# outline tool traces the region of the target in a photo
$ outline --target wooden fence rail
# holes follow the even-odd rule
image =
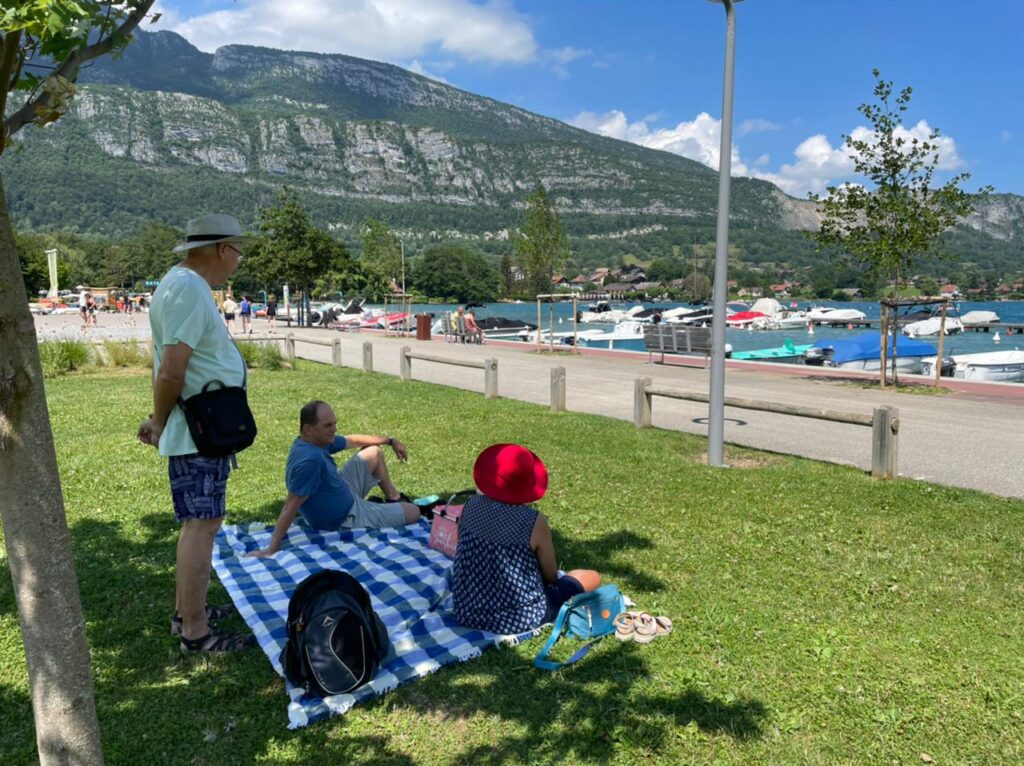
[[[400,376],[403,381],[410,381],[412,377],[412,359],[442,364],[472,368],[484,370],[484,396],[488,399],[497,399],[498,379],[498,363],[496,358],[488,358],[482,362],[449,358],[413,352],[409,346],[402,346],[400,353]]]
[[[868,427],[872,427],[872,446],[871,475],[877,478],[893,478],[897,477],[899,419],[897,407],[876,407],[871,415],[805,407],[773,402],[732,397],[725,397],[724,406]],[[654,396],[708,403],[709,394],[652,387],[650,378],[637,378],[635,382],[634,409],[634,425],[639,428],[648,428],[651,424],[652,400]]]

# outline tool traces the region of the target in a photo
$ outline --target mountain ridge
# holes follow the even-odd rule
[[[542,181],[583,250],[610,252],[612,240],[624,247],[656,249],[713,240],[718,173],[695,161],[584,131],[544,116],[417,75],[393,65],[337,54],[303,53],[231,44],[206,54],[172,32],[141,33],[120,60],[104,60],[83,71],[69,114],[52,128],[29,130],[22,151],[0,159],[0,170],[18,186],[68,183],[89,188],[88,204],[75,203],[69,190],[58,189],[55,201],[27,188],[7,189],[10,208],[19,224],[37,228],[60,226],[111,234],[153,218],[177,225],[196,208],[189,200],[200,197],[251,222],[284,184],[297,189],[317,221],[351,239],[360,220],[370,215],[386,218],[426,241],[454,234],[496,243],[515,221],[524,196]],[[818,226],[814,203],[790,197],[764,180],[733,178],[734,241],[749,250],[760,240],[772,242],[773,258],[790,249],[809,258],[807,244],[796,232]],[[1024,198],[1002,194],[968,220],[966,237],[998,250],[1001,242],[1010,243],[1008,258],[1018,257],[1024,234]],[[631,239],[607,239],[630,230],[648,232]]]

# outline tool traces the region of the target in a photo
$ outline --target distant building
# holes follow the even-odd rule
[[[759,298],[763,297],[763,289],[760,287],[746,287],[741,289],[737,292],[739,297]]]
[[[941,287],[939,292],[941,296],[952,298],[960,297],[961,293],[956,284],[946,284]]]
[[[841,288],[839,291],[851,299],[859,298],[863,296],[863,292],[861,288],[853,287],[849,288]]]

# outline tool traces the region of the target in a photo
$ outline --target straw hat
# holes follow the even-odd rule
[[[523,504],[533,502],[543,497],[546,492],[548,483],[548,475],[545,465],[536,454],[522,446],[513,444],[495,444],[481,452],[474,465],[474,482],[481,493],[495,500],[510,504]]]
[[[176,246],[172,252],[180,253],[222,242],[233,241],[244,241],[251,239],[242,233],[240,225],[235,217],[224,214],[212,214],[190,220],[187,225],[186,234],[186,241]]]

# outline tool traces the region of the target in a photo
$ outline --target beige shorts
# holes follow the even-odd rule
[[[405,525],[405,512],[400,502],[386,503],[369,502],[365,498],[378,484],[367,463],[357,453],[345,463],[338,472],[353,493],[354,501],[348,515],[341,523],[340,528],[373,528],[400,527]]]

